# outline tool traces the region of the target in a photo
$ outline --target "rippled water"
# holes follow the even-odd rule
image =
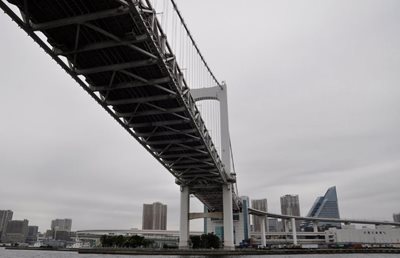
[[[127,258],[132,257],[139,258],[150,257],[148,256],[114,255],[83,254],[79,254],[75,252],[69,252],[47,251],[35,251],[13,250],[5,250],[4,248],[0,248],[0,258]],[[239,258],[263,257],[270,258],[334,258],[400,258],[400,254],[331,254],[327,255],[271,255],[249,256],[233,256]],[[162,256],[169,258],[185,258],[189,256]],[[207,258],[207,256],[190,256],[191,257],[203,258]],[[221,256],[227,258],[231,256]],[[161,256],[154,256],[157,257],[163,257]]]

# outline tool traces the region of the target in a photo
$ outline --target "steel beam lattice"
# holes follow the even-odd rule
[[[137,0],[101,0],[97,1],[81,0],[44,0],[38,1],[16,0],[0,1],[0,7],[31,37],[100,105],[133,137],[176,178],[178,184],[188,186],[192,193],[212,211],[223,211],[222,186],[235,181],[230,172],[226,171],[189,89],[183,73],[161,27],[154,10],[149,1]],[[233,190],[234,210],[240,209],[236,194]],[[10,4],[18,7],[20,14],[15,13]]]

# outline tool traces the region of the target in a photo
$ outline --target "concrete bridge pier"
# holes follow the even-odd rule
[[[206,88],[192,89],[191,92],[192,96],[196,102],[204,100],[215,100],[220,102],[220,121],[221,129],[220,127],[221,139],[221,159],[225,169],[226,177],[231,178],[231,158],[230,139],[229,128],[228,109],[227,86],[224,82],[223,84],[217,86]],[[232,195],[233,186],[232,181],[228,181],[222,186],[223,196],[223,216],[224,238],[224,249],[229,250],[234,250],[233,218]]]
[[[233,217],[232,196],[232,185],[231,183],[223,186],[223,214],[224,236],[224,249],[227,250],[234,250],[235,246],[234,245],[233,224]]]
[[[313,221],[313,232],[318,232],[318,222],[317,221]]]
[[[265,229],[266,223],[266,218],[267,217],[263,216],[259,218],[261,218],[261,246],[264,247],[266,246],[266,233]]]
[[[189,222],[190,202],[190,198],[189,187],[187,186],[181,186],[180,203],[180,230],[179,245],[179,249],[188,249],[189,247]]]
[[[291,218],[292,233],[293,239],[293,244],[296,245],[298,244],[297,237],[297,231],[296,233],[297,228],[296,230],[295,218]]]

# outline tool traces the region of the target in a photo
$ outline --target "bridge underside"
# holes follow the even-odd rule
[[[153,10],[143,1],[105,0],[39,0],[35,1],[17,0],[8,0],[21,10],[23,21],[13,14],[6,4],[0,0],[1,7],[64,69],[122,126],[170,172],[175,176],[178,184],[188,185],[191,192],[203,202],[212,211],[223,211],[222,185],[234,180],[225,171],[220,159],[184,79],[181,71],[171,51]],[[240,209],[234,193],[234,209]],[[48,42],[44,42],[37,32],[43,33]]]

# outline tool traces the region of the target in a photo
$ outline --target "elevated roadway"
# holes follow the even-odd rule
[[[387,225],[396,226],[400,227],[400,223],[398,222],[383,221],[369,220],[347,219],[330,218],[310,217],[295,216],[287,215],[276,214],[262,211],[250,208],[249,209],[249,214],[250,214],[258,216],[266,216],[270,218],[277,218],[290,220],[293,219],[301,221],[323,222],[334,222],[348,224],[359,224],[380,225]]]

